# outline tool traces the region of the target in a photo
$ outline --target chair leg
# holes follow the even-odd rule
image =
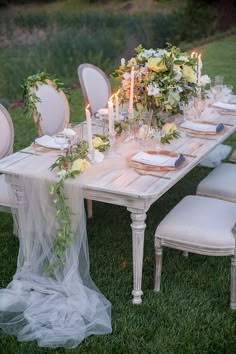
[[[88,218],[92,218],[93,216],[92,201],[93,200],[87,200],[87,216]]]
[[[162,267],[162,250],[161,239],[160,239],[156,237],[155,240],[155,266],[154,285],[154,291],[159,292],[160,290],[161,275]]]
[[[232,310],[236,310],[236,255],[233,255],[235,256],[231,258],[231,297],[230,306]]]

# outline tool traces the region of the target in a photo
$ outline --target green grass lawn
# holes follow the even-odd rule
[[[109,335],[88,337],[78,348],[69,350],[64,348],[52,349],[39,348],[36,343],[20,343],[13,337],[0,332],[0,354],[77,353],[100,354],[107,353],[128,354],[167,353],[186,354],[227,353],[232,354],[236,352],[236,313],[229,309],[230,285],[230,259],[226,257],[213,257],[190,255],[188,259],[183,258],[181,252],[173,250],[164,250],[162,285],[160,294],[153,293],[154,246],[153,245],[155,229],[157,225],[171,208],[186,195],[195,193],[197,183],[211,170],[198,166],[155,203],[148,212],[144,255],[143,278],[143,303],[139,306],[133,306],[131,300],[132,278],[132,249],[129,212],[123,207],[94,202],[94,218],[87,223],[92,278],[100,290],[112,302],[112,321],[113,333]],[[226,83],[236,86],[236,73],[234,65],[236,53],[236,35],[201,47],[200,49],[203,54],[204,72],[211,75],[224,74]],[[5,288],[11,280],[16,268],[18,241],[12,234],[12,216],[0,213],[0,286]],[[21,109],[9,110],[14,122],[15,134],[14,151],[29,145],[37,134],[33,122],[26,120]],[[84,119],[83,99],[80,90],[72,91],[71,115],[73,121],[80,121]],[[236,135],[234,134],[226,141],[236,149]]]

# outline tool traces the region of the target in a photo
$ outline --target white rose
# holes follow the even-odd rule
[[[209,76],[208,75],[204,75],[202,76],[201,76],[200,80],[200,84],[201,86],[205,86],[206,84],[210,84],[211,80]]]
[[[149,97],[150,96],[157,96],[160,92],[160,88],[157,86],[153,84],[149,84],[147,87]]]

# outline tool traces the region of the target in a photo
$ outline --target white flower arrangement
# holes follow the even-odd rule
[[[178,48],[174,46],[168,45],[166,49],[145,49],[140,45],[135,49],[136,55],[127,61],[122,58],[120,67],[114,72],[112,76],[120,81],[122,85],[119,95],[122,103],[129,100],[130,96],[131,74],[131,68],[134,67],[134,107],[137,111],[142,110],[149,110],[153,108],[154,112],[161,111],[174,113],[178,111],[180,102],[183,101],[187,102],[189,98],[196,92],[197,87],[196,58],[192,57],[186,53],[184,53]],[[206,79],[203,76],[203,81]]]

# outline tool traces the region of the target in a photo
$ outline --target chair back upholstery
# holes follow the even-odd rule
[[[0,104],[0,158],[2,158],[12,153],[13,148],[14,136],[14,130],[12,120],[8,112],[3,105]]]
[[[32,89],[35,93],[39,100],[36,104],[37,112],[40,113],[40,116],[36,115],[34,116],[34,120],[38,125],[38,131],[39,135],[53,135],[61,131],[68,126],[69,121],[70,117],[70,110],[67,98],[62,90],[58,91],[50,80],[46,80],[46,83],[40,84],[35,88]]]
[[[78,74],[84,98],[87,105],[89,102],[90,106],[91,114],[95,114],[100,108],[106,108],[108,100],[111,94],[111,86],[109,80],[104,72],[99,68],[91,64],[86,63],[82,64],[78,67]]]

